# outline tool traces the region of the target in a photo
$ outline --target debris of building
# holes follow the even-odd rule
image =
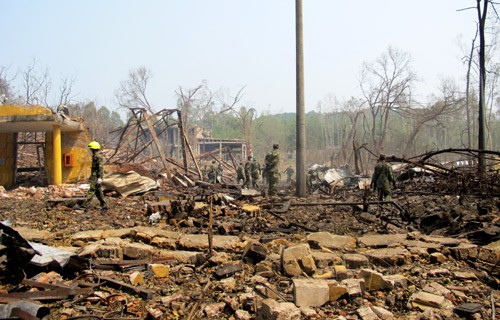
[[[500,215],[498,175],[493,169],[477,180],[476,171],[444,165],[424,156],[420,159],[389,159],[403,165],[398,170],[398,185],[390,201],[378,201],[374,191],[363,187],[366,177],[352,173],[346,168],[315,167],[320,187],[305,198],[293,197],[293,186],[282,180],[278,196],[266,197],[263,190],[243,189],[234,182],[234,165],[229,150],[225,158],[217,148],[203,155],[219,162],[224,169],[220,183],[204,182],[196,153],[179,161],[162,154],[164,146],[153,138],[156,129],[150,131],[148,143],[157,150],[147,156],[123,146],[130,145],[124,137],[121,148],[107,151],[107,159],[127,159],[134,154],[134,162],[120,161],[107,163],[113,171],[105,180],[110,207],[105,213],[93,207],[83,211],[74,205],[85,195],[85,185],[77,184],[0,188],[0,230],[0,318],[20,319],[394,319],[495,319],[500,305]]]
[[[62,203],[55,207],[43,206],[43,195],[60,194],[59,189],[37,188],[35,197],[26,189],[6,191],[8,202],[22,204],[9,214],[5,200],[0,205],[2,217],[10,219],[29,243],[40,242],[56,250],[64,250],[73,262],[65,264],[31,262],[23,269],[27,276],[17,285],[4,286],[0,301],[37,301],[50,311],[50,318],[74,318],[88,316],[105,319],[120,314],[132,318],[169,319],[228,318],[313,319],[330,318],[379,319],[439,316],[443,318],[490,317],[499,305],[499,264],[500,256],[498,207],[471,196],[464,199],[449,196],[395,193],[394,200],[409,216],[401,216],[397,208],[374,203],[365,210],[354,199],[362,200],[363,190],[349,189],[350,199],[343,198],[346,190],[337,189],[332,195],[319,194],[300,201],[292,196],[266,198],[259,195],[248,197],[224,187],[214,192],[204,184],[189,187],[177,186],[126,197],[111,197],[111,212],[73,210]],[[153,211],[162,217],[151,227],[149,219]],[[36,233],[37,229],[48,230],[46,234]],[[29,291],[37,287],[36,294]]]

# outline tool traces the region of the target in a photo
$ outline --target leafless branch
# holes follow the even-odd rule
[[[36,68],[38,61],[33,58],[33,62],[27,66],[26,70],[22,73],[23,79],[23,85],[25,92],[25,102],[27,105],[38,104],[42,102],[46,103],[48,91],[50,90],[50,82],[47,68],[40,77],[37,75]]]
[[[135,108],[145,108],[149,113],[154,113],[153,109],[148,100],[146,91],[150,80],[152,77],[151,71],[143,66],[129,72],[128,79],[120,83],[120,87],[115,95],[120,106],[128,109]]]
[[[220,99],[221,104],[222,106],[218,113],[216,114],[220,114],[225,113],[229,111],[234,111],[234,108],[238,102],[242,99],[243,95],[242,93],[246,86],[244,86],[240,88],[240,89],[234,97],[231,97],[231,101],[227,102],[222,99]]]
[[[476,10],[476,7],[467,7],[465,8],[455,10],[458,12],[469,10],[472,9]]]
[[[61,85],[59,87],[59,94],[60,92],[59,99],[59,105],[65,105],[69,104],[74,97],[76,95],[72,95],[72,92],[73,86],[75,82],[75,77],[73,77],[69,79],[64,77],[61,81]]]

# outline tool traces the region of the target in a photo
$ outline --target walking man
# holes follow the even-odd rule
[[[104,164],[102,156],[100,152],[101,146],[97,141],[91,141],[88,146],[92,153],[91,174],[89,180],[90,187],[87,194],[86,199],[82,206],[85,210],[89,205],[94,195],[96,196],[100,203],[102,210],[107,210],[108,208],[102,189],[102,185],[104,172]]]
[[[236,178],[238,186],[240,183],[245,181],[244,171],[243,167],[243,163],[242,165],[241,161],[237,167],[236,172],[237,176]]]
[[[291,183],[293,174],[294,174],[294,170],[290,164],[285,170],[283,173],[285,173],[287,176],[287,183]]]
[[[252,186],[255,190],[256,189],[259,187],[257,183],[258,179],[259,181],[259,176],[261,172],[260,164],[257,162],[255,157],[254,156],[251,165],[251,170]]]
[[[244,169],[245,181],[242,187],[243,188],[250,187],[252,184],[251,178],[252,158],[251,156],[248,156],[244,166]]]
[[[378,190],[378,201],[391,200],[392,191],[392,187],[396,187],[394,173],[391,165],[385,161],[386,157],[382,154],[380,154],[378,163],[375,167],[371,182],[371,187]]]

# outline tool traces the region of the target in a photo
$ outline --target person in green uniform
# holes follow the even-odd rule
[[[217,184],[217,169],[218,167],[215,160],[212,160],[211,164],[208,169],[207,174],[207,182],[215,184],[216,182]]]
[[[391,165],[385,161],[386,157],[382,153],[379,157],[379,161],[375,167],[371,182],[371,187],[379,191],[378,197],[379,201],[387,200],[391,200],[392,191],[392,187],[396,187],[394,173]]]
[[[265,187],[267,184],[267,175],[268,177],[265,161],[261,167],[262,173],[262,178],[263,186]]]
[[[243,185],[242,188],[250,187],[252,184],[251,172],[252,162],[252,157],[250,156],[248,156],[244,166],[244,170],[245,180]]]
[[[291,183],[293,174],[294,174],[294,170],[290,164],[285,170],[283,173],[285,173],[287,176],[287,183]]]
[[[315,179],[315,175],[314,170],[310,169],[309,169],[306,176],[306,186],[307,192],[312,194],[313,192],[313,180]]]
[[[280,176],[279,168],[280,158],[279,147],[278,143],[273,145],[273,150],[266,155],[265,160],[267,176],[268,184],[268,195],[273,196],[277,194],[278,185]]]
[[[251,171],[252,185],[254,189],[257,189],[259,187],[257,182],[258,182],[261,171],[260,164],[257,162],[255,157],[253,157],[251,165]]]
[[[100,151],[101,147],[97,141],[91,141],[88,146],[92,153],[91,174],[89,180],[90,187],[87,193],[86,198],[84,202],[81,207],[85,209],[88,208],[93,197],[96,196],[100,203],[102,210],[107,210],[108,206],[106,201],[102,190],[102,186],[104,171],[104,162]]]
[[[245,178],[244,174],[243,163],[242,165],[241,161],[237,167],[236,171],[237,177],[236,176],[237,184],[244,182]]]

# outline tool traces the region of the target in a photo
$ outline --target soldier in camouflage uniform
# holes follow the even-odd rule
[[[290,164],[285,170],[283,173],[285,173],[287,176],[287,183],[291,183],[293,174],[294,174],[294,170]]]
[[[104,172],[104,164],[102,156],[100,152],[101,146],[97,141],[91,141],[88,146],[92,153],[91,176],[90,174],[89,181],[90,187],[87,194],[86,199],[82,206],[85,210],[89,205],[94,195],[96,196],[100,203],[102,210],[107,210],[108,208],[102,189],[102,185]]]
[[[221,163],[219,163],[216,167],[215,179],[215,183],[222,183],[223,172],[223,168]]]
[[[248,187],[246,186],[250,187],[252,184],[251,176],[252,158],[251,156],[248,156],[244,166],[244,169],[245,181],[242,187],[243,188]]]
[[[259,181],[259,176],[261,172],[260,164],[257,162],[255,157],[254,156],[251,165],[251,169],[252,185],[254,189],[257,189],[259,187],[257,183],[258,179]]]
[[[392,191],[391,187],[395,187],[395,179],[393,170],[391,165],[385,161],[385,155],[381,154],[379,157],[379,161],[375,167],[371,182],[371,187],[378,190],[379,194],[379,201],[387,200],[391,200]]]
[[[207,174],[207,182],[212,183],[217,183],[217,173],[218,167],[215,160],[212,160],[211,164],[208,169]]]
[[[261,168],[262,172],[262,178],[263,186],[266,186],[267,184],[267,170],[265,162],[264,162]]]
[[[317,183],[314,183],[319,179],[318,172],[318,171],[313,169],[309,169],[306,176],[306,182],[307,192],[312,194],[318,186]]]
[[[279,145],[275,143],[271,152],[266,155],[265,160],[267,176],[268,184],[268,195],[273,196],[277,194],[277,190],[280,176],[279,167],[280,160]]]
[[[237,184],[241,184],[239,183],[244,182],[245,178],[244,174],[243,163],[242,165],[241,161],[237,167],[236,171],[237,175],[236,180],[237,180]]]

